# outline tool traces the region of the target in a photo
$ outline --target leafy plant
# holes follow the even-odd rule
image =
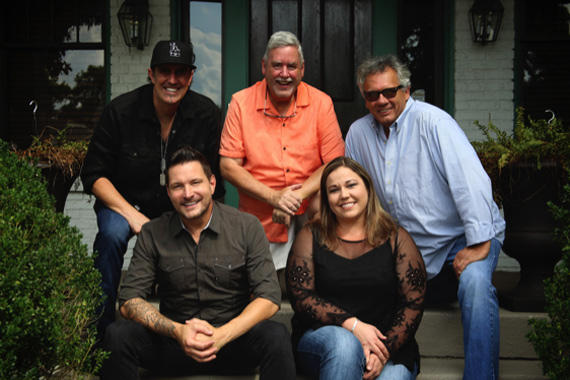
[[[65,175],[71,177],[77,176],[81,170],[88,146],[88,141],[82,140],[73,141],[68,139],[68,131],[70,127],[60,130],[52,129],[56,132],[44,137],[45,129],[39,137],[32,136],[32,143],[29,148],[15,151],[20,158],[27,158],[37,161],[45,167],[51,167],[59,169]]]
[[[94,267],[86,245],[81,244],[81,235],[78,229],[69,225],[69,217],[54,211],[54,198],[47,193],[44,180],[38,168],[25,162],[9,151],[8,144],[0,140],[0,359],[0,378],[13,380],[62,379],[76,379],[93,372],[99,367],[106,354],[100,350],[93,349],[96,341],[94,325],[95,312],[103,296],[100,286],[100,274]]]
[[[473,123],[478,127],[485,137],[484,141],[471,141],[484,167],[491,179],[497,203],[501,205],[502,195],[498,192],[500,187],[498,182],[503,170],[518,163],[525,162],[536,162],[539,171],[544,161],[558,162],[562,173],[566,171],[570,157],[570,131],[565,129],[561,119],[555,118],[551,120],[542,119],[536,120],[525,116],[523,107],[519,107],[516,112],[516,119],[513,133],[510,134],[500,129],[490,121],[486,126],[477,121]]]
[[[562,227],[556,229],[557,236],[564,246],[563,251],[562,261],[555,269],[554,275],[545,281],[545,289],[546,309],[549,319],[532,318],[528,321],[532,329],[526,336],[532,344],[543,364],[543,373],[553,380],[565,380],[570,378],[570,257],[570,185],[565,185],[562,205],[548,204],[555,219],[560,222]]]

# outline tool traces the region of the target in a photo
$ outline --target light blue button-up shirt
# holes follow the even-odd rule
[[[373,178],[375,189],[382,205],[413,237],[424,258],[428,277],[433,278],[440,270],[457,240],[464,236],[468,245],[484,242],[494,238],[503,243],[505,223],[492,197],[491,183],[472,146],[462,130],[452,117],[437,107],[410,98],[403,112],[390,128],[389,139],[371,113],[351,124],[346,140],[346,155],[361,163]]]

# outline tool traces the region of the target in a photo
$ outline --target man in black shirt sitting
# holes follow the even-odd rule
[[[139,367],[171,375],[188,375],[200,373],[238,374],[260,366],[260,379],[296,379],[294,361],[288,332],[283,324],[268,320],[278,311],[281,300],[281,293],[267,239],[259,220],[254,216],[213,201],[216,180],[205,157],[194,149],[187,147],[175,152],[167,164],[166,175],[168,194],[175,210],[149,222],[143,226],[134,249],[133,257],[120,293],[120,313],[127,320],[119,320],[108,327],[104,347],[112,353],[103,366],[100,375],[101,380],[118,379],[123,380],[138,379]],[[160,312],[146,300],[156,281],[160,300]]]

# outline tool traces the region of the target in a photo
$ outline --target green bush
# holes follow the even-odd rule
[[[555,219],[561,223],[561,227],[556,230],[558,238],[564,243],[562,261],[555,269],[554,275],[545,281],[545,289],[546,311],[549,319],[534,318],[529,320],[531,330],[527,335],[543,365],[543,373],[553,380],[565,380],[570,379],[570,185],[565,185],[562,205],[558,206],[551,203],[549,205]]]
[[[86,247],[81,242],[81,234],[76,228],[70,226],[68,217],[55,211],[53,198],[47,193],[45,181],[37,168],[9,151],[8,144],[0,140],[0,379],[64,379],[81,378],[95,371],[107,353],[93,349],[96,338],[93,323],[96,309],[102,298],[99,273],[93,266],[93,260]]]

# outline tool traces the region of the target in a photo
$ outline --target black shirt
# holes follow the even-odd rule
[[[218,199],[225,193],[219,169],[219,141],[221,132],[219,110],[209,98],[189,90],[180,103],[166,147],[161,143],[160,126],[153,103],[153,84],[147,84],[120,96],[107,105],[93,134],[81,174],[85,193],[91,194],[93,183],[101,177],[107,178],[124,198],[150,219],[160,216],[164,212],[173,209],[164,186],[160,186],[161,162],[161,145],[166,158],[183,146],[188,145],[203,153],[208,159],[217,183],[214,198]]]
[[[340,325],[347,319],[354,316],[364,322],[375,326],[388,338],[383,342],[390,353],[391,359],[395,364],[403,364],[412,372],[415,363],[419,365],[420,357],[415,335],[423,313],[423,301],[426,284],[426,272],[422,257],[410,235],[402,228],[382,245],[375,247],[369,246],[366,241],[352,242],[340,241],[337,250],[352,251],[356,257],[351,259],[339,255],[318,242],[318,234],[313,232],[310,227],[304,227],[298,235],[288,259],[287,278],[290,301],[295,314],[292,321],[294,347],[308,328],[316,329],[325,325]]]

